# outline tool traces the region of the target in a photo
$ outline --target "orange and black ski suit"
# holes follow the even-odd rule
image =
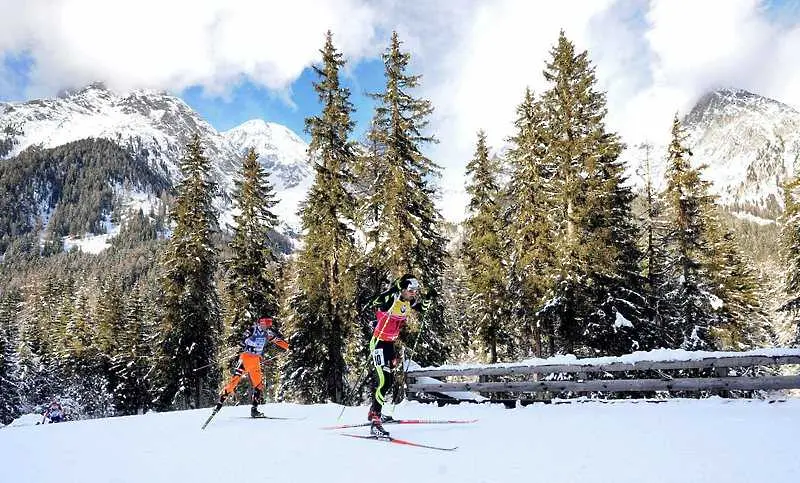
[[[245,331],[243,339],[241,343],[242,349],[238,362],[233,371],[233,377],[223,390],[223,395],[226,396],[234,392],[243,375],[247,374],[254,390],[254,402],[260,398],[264,388],[261,366],[261,359],[268,344],[273,343],[284,351],[289,348],[288,343],[272,328],[263,328],[257,323]]]

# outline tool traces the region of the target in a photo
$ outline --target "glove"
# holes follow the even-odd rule
[[[432,303],[430,299],[426,299],[422,301],[422,307],[423,311],[427,311],[430,307]]]

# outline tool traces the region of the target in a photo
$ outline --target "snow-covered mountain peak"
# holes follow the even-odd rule
[[[259,155],[260,162],[271,174],[277,185],[283,188],[292,188],[309,177],[311,171],[306,162],[307,144],[294,132],[282,125],[258,119],[252,119],[221,134],[241,153],[252,147]]]
[[[719,196],[720,204],[760,216],[774,219],[783,208],[781,183],[795,172],[797,162],[800,157],[800,112],[785,104],[741,89],[725,88],[710,92],[702,96],[682,121],[688,135],[687,142],[693,153],[692,161],[696,166],[706,165],[702,176],[712,182],[712,192]],[[651,175],[656,186],[663,189],[667,146],[653,146],[650,151]],[[629,142],[630,149],[625,153],[634,183],[641,183],[645,153],[641,145]]]
[[[122,93],[109,90],[99,82],[82,88],[63,91],[58,97],[0,104],[0,159],[12,157],[31,146],[54,147],[85,138],[103,138],[112,140],[135,155],[144,159],[158,172],[166,176],[174,183],[180,178],[179,164],[187,143],[195,134],[199,136],[212,165],[212,176],[224,192],[217,200],[223,226],[231,221],[231,206],[230,195],[233,191],[234,181],[241,167],[241,155],[244,147],[254,146],[262,154],[261,161],[272,175],[271,180],[281,203],[275,213],[288,224],[296,224],[297,205],[306,192],[281,193],[288,188],[299,189],[305,186],[310,173],[305,162],[306,143],[289,129],[278,124],[261,121],[249,122],[239,135],[226,136],[220,133],[180,98],[165,92],[150,90],[136,90]]]
[[[725,88],[706,93],[697,102],[685,117],[684,122],[688,125],[694,125],[711,122],[721,123],[743,116],[783,116],[787,114],[797,114],[796,110],[781,102],[740,89]]]

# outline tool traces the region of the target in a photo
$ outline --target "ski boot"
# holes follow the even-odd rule
[[[252,404],[251,411],[251,418],[263,418],[265,415],[258,410],[258,405],[264,402],[262,395],[262,391],[257,388],[253,390]]]
[[[382,415],[381,413],[371,410],[370,410],[368,414],[368,421],[371,422],[375,420],[376,418],[380,420],[381,424],[383,424],[394,421],[394,417],[387,415]]]
[[[375,437],[379,439],[384,439],[389,438],[390,435],[389,432],[384,429],[382,423],[382,419],[381,414],[370,410],[369,416],[369,420],[371,423],[370,430],[370,434]]]
[[[218,401],[215,407],[215,412],[220,410],[223,406],[224,402],[228,395],[227,393],[223,391],[224,392],[220,393]]]

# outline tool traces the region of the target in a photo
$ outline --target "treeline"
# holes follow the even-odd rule
[[[241,331],[261,315],[275,315],[292,348],[268,367],[268,390],[274,398],[303,402],[361,402],[361,387],[353,387],[365,371],[371,314],[366,308],[373,295],[402,273],[415,273],[432,303],[422,320],[412,320],[402,337],[416,362],[427,365],[462,360],[497,361],[558,354],[608,355],[655,348],[742,349],[771,344],[773,335],[760,303],[760,290],[702,177],[702,168],[692,165],[677,115],[673,123],[665,191],[656,192],[649,182],[633,210],[635,196],[624,178],[619,135],[605,129],[606,104],[589,58],[561,34],[543,71],[549,87],[538,94],[527,90],[519,104],[509,151],[492,157],[484,132],[479,133],[473,158],[468,165],[469,216],[462,229],[444,223],[435,206],[440,167],[423,152],[436,139],[427,132],[432,103],[414,95],[422,78],[410,71],[410,57],[395,33],[383,55],[385,89],[372,95],[377,102],[365,141],[352,140],[354,107],[339,75],[346,62],[328,32],[315,73],[320,112],[306,120],[314,182],[301,208],[302,238],[297,251],[286,257],[276,234],[275,191],[252,149],[244,158],[233,196],[238,215],[232,235],[221,235],[211,197],[216,190],[200,138],[192,139],[180,164],[182,175],[170,212],[172,233],[168,240],[159,240],[151,217],[140,214],[128,219],[141,239],[117,244],[99,257],[72,253],[28,260],[11,273],[0,265],[3,287],[0,303],[0,415],[5,421],[56,396],[70,398],[87,416],[205,406],[213,402],[229,368]],[[784,247],[799,247],[798,205],[788,188]],[[790,271],[800,274],[800,254],[790,250]],[[800,276],[789,277],[789,288],[800,294]],[[798,308],[798,294],[784,308]]]
[[[84,139],[50,149],[31,147],[13,158],[0,163],[0,249],[4,253],[10,245],[17,242],[12,252],[25,252],[29,245],[27,234],[38,238],[43,230],[46,242],[57,244],[62,236],[89,233],[105,233],[104,220],[114,212],[115,188],[124,186],[151,193],[157,198],[171,189],[169,181],[153,172],[144,161],[135,159],[113,141],[102,139]],[[58,251],[59,245],[52,251]]]
[[[572,353],[584,356],[625,353],[656,348],[719,349],[739,350],[771,343],[772,333],[761,305],[757,280],[738,251],[734,235],[721,221],[722,215],[702,178],[702,167],[693,166],[679,119],[674,118],[664,192],[656,192],[650,179],[642,193],[640,217],[633,216],[634,194],[627,185],[619,155],[623,147],[617,135],[605,129],[606,97],[596,90],[596,77],[586,52],[578,52],[562,33],[543,74],[550,87],[537,96],[528,90],[517,110],[516,128],[508,153],[501,159],[490,159],[483,132],[479,133],[475,155],[467,168],[472,180],[468,189],[472,198],[462,253],[470,313],[474,314],[478,352],[488,352],[490,360]],[[511,179],[504,187],[499,182],[505,172]]]

